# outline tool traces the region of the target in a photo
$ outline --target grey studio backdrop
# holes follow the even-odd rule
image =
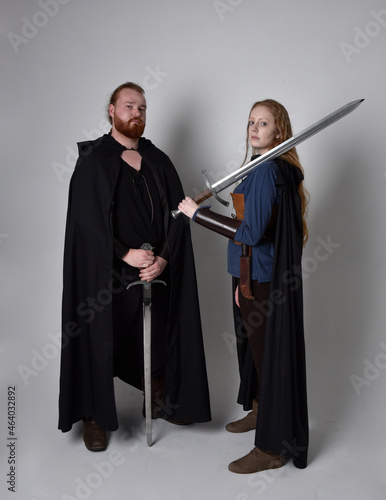
[[[2,498],[40,499],[69,498],[108,498],[109,492],[125,491],[123,472],[114,469],[115,479],[106,476],[100,488],[90,454],[71,455],[80,439],[57,432],[57,409],[63,240],[69,181],[76,160],[76,142],[97,137],[109,130],[104,111],[111,90],[129,79],[145,87],[148,103],[148,123],[144,134],[169,155],[178,169],[186,194],[194,195],[206,188],[200,172],[205,167],[213,183],[242,164],[248,111],[255,100],[271,97],[287,106],[295,134],[352,99],[366,99],[356,111],[298,147],[311,199],[309,210],[310,238],[304,252],[304,290],[312,464],[333,461],[336,465],[328,483],[319,478],[305,493],[301,484],[302,473],[291,470],[295,478],[281,498],[338,498],[333,478],[343,470],[352,449],[358,452],[358,470],[349,489],[351,498],[370,497],[381,482],[385,452],[380,446],[386,422],[385,256],[386,168],[384,157],[386,2],[362,0],[199,0],[193,1],[103,0],[2,0],[0,24],[1,62],[1,177],[0,192],[1,318],[0,489]],[[206,355],[214,421],[206,426],[202,449],[210,448],[211,432],[222,434],[223,424],[240,414],[237,401],[238,375],[231,309],[230,278],[226,271],[226,239],[192,225]],[[268,481],[263,495],[240,477],[221,471],[225,478],[206,498],[270,498],[280,482]],[[199,498],[194,485],[184,485],[185,493],[147,490],[134,498]],[[16,387],[15,450],[11,450],[7,418],[10,408],[9,387]],[[129,405],[130,396],[140,411],[141,401],[134,391],[117,382],[117,405]],[[372,464],[366,478],[360,475],[360,459]],[[16,473],[16,494],[9,490],[9,472]],[[88,488],[76,490],[76,478],[90,479]],[[212,208],[225,214],[232,212],[211,199]],[[219,472],[221,453],[214,452],[215,470]],[[136,453],[149,453],[142,442]],[[163,452],[161,439],[155,451],[156,456]],[[16,469],[12,472],[9,460],[15,457]],[[67,453],[66,467],[60,457]],[[206,477],[209,492],[212,478]]]

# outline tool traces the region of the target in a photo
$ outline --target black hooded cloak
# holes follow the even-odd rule
[[[126,148],[108,134],[96,140],[79,144],[79,157],[70,183],[64,255],[62,318],[62,344],[59,407],[59,429],[65,432],[84,416],[92,415],[98,424],[108,432],[118,429],[113,380],[113,337],[112,296],[127,286],[128,282],[125,275],[116,273],[113,268],[114,248],[114,238],[111,220],[115,189],[121,164],[121,154]],[[183,422],[205,422],[211,420],[207,377],[201,326],[195,269],[189,226],[183,218],[173,219],[170,215],[170,210],[176,207],[184,195],[179,177],[170,159],[147,139],[141,137],[138,150],[153,174],[159,193],[163,209],[165,236],[169,258],[168,266],[170,275],[168,326],[166,345],[165,378],[163,409],[162,417]]]
[[[275,239],[273,267],[270,290],[270,307],[266,325],[263,366],[255,441],[255,445],[262,450],[268,450],[281,454],[286,458],[292,458],[295,466],[299,468],[306,468],[309,435],[306,384],[306,366],[303,315],[303,298],[301,262],[303,243],[303,232],[301,212],[301,202],[298,192],[298,186],[303,178],[301,171],[296,167],[277,158],[278,170],[276,186],[281,192]],[[240,377],[240,385],[238,401],[247,410],[252,409],[252,401],[256,393],[257,379],[250,347],[242,322],[239,309],[235,305],[234,314]]]

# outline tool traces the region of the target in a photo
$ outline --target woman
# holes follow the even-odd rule
[[[245,409],[254,408],[245,418],[227,425],[229,432],[243,432],[255,429],[255,447],[250,453],[229,465],[230,471],[238,473],[251,473],[283,466],[286,460],[292,458],[295,466],[305,468],[307,464],[308,430],[302,289],[301,257],[302,249],[308,238],[306,219],[308,194],[303,185],[303,170],[294,147],[277,159],[261,163],[237,186],[232,195],[236,215],[235,219],[214,213],[207,207],[200,207],[188,196],[179,205],[178,209],[196,222],[229,238],[228,253],[228,271],[233,277],[235,293],[235,320],[241,380],[239,398]],[[245,164],[250,146],[254,155],[262,155],[292,136],[291,123],[286,109],[279,102],[269,99],[255,103],[250,111],[247,130],[247,149],[244,161]],[[241,314],[241,325],[237,315]],[[249,340],[242,344],[242,338]]]

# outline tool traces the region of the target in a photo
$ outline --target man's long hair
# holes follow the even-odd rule
[[[265,106],[270,110],[275,119],[275,124],[280,134],[280,137],[275,139],[270,145],[269,149],[272,149],[293,136],[290,119],[286,108],[278,102],[272,99],[267,99],[255,102],[251,108],[249,115],[256,106]],[[301,200],[303,232],[303,245],[305,245],[308,239],[308,229],[306,220],[308,211],[308,205],[310,196],[302,181],[299,185],[298,190]],[[301,164],[295,147],[280,156],[284,160],[292,164],[301,170],[302,174],[305,174]],[[249,125],[247,126],[246,153],[242,165],[245,164],[249,155],[249,134],[248,136]],[[252,155],[257,154],[255,148],[252,148]]]

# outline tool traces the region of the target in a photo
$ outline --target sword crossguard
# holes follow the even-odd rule
[[[212,187],[209,181],[206,170],[204,169],[202,170],[201,171],[205,182],[207,186],[207,187],[215,199],[225,206],[229,207],[229,202],[225,200],[218,196],[218,195]]]
[[[128,289],[133,286],[138,285],[142,285],[146,290],[150,289],[151,285],[154,284],[159,283],[165,285],[163,286],[167,286],[166,282],[162,281],[164,280],[158,280],[156,279],[149,282],[140,280],[132,283],[127,286],[126,289]]]

